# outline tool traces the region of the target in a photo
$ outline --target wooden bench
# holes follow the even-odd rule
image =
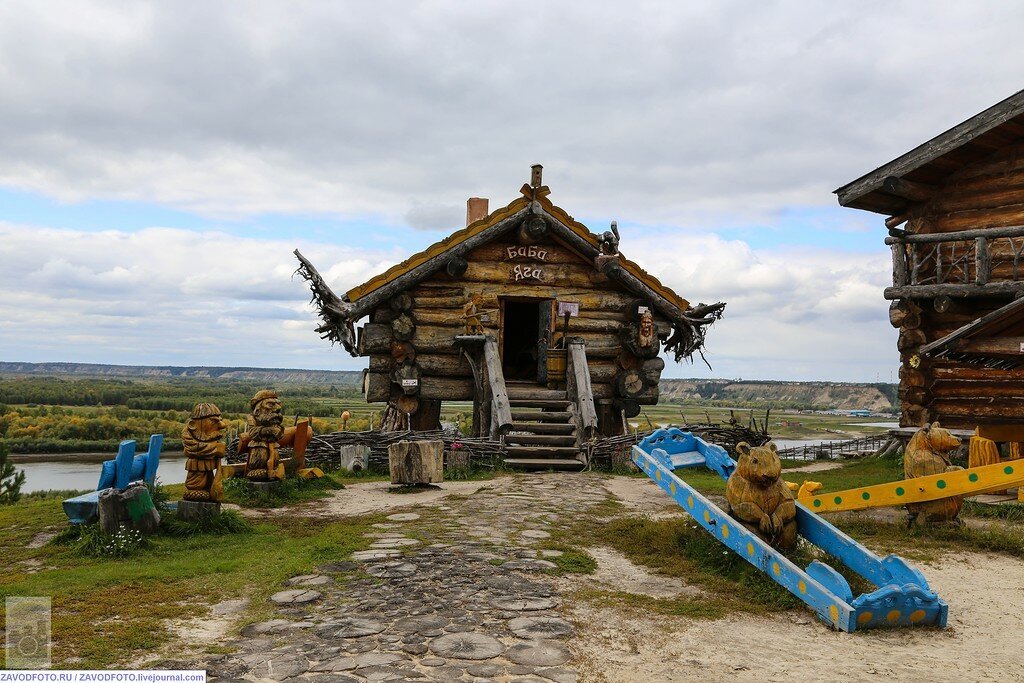
[[[72,524],[83,524],[95,521],[98,517],[98,501],[100,492],[109,488],[126,489],[132,482],[143,481],[150,485],[154,483],[163,442],[163,434],[155,434],[150,437],[148,452],[135,455],[136,440],[126,440],[121,442],[115,460],[105,461],[102,465],[97,490],[63,501],[63,508]]]

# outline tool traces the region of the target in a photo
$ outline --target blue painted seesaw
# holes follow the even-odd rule
[[[921,572],[896,555],[881,558],[797,502],[797,523],[800,536],[841,561],[849,568],[876,586],[876,590],[854,597],[849,582],[832,567],[816,560],[802,570],[677,476],[675,470],[703,465],[727,480],[737,466],[724,449],[676,428],[657,430],[633,447],[633,461],[716,539],[812,608],[821,620],[840,630],[852,632],[859,628],[914,625],[946,626],[948,606],[929,586]]]
[[[133,439],[120,442],[117,456],[114,460],[106,461],[102,464],[97,490],[63,501],[63,508],[72,524],[86,524],[98,518],[98,504],[99,494],[104,490],[115,487],[122,491],[135,481],[143,481],[151,485],[154,483],[163,443],[163,434],[155,434],[150,436],[149,449],[146,453],[135,454],[136,443]]]

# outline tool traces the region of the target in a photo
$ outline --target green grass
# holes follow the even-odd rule
[[[557,569],[551,570],[553,574],[582,574],[586,575],[593,574],[597,569],[597,563],[595,559],[587,553],[575,548],[561,546],[557,548],[562,554],[553,558],[549,558],[551,562],[557,565]]]
[[[256,508],[273,508],[320,499],[328,496],[331,492],[345,488],[343,484],[331,474],[327,474],[323,477],[312,479],[288,478],[281,482],[268,493],[258,490],[250,485],[245,479],[237,478],[224,481],[225,502],[234,503],[243,507]]]
[[[1006,503],[995,505],[977,503],[969,500],[964,502],[964,506],[960,515],[965,516],[988,519],[1001,519],[1013,522],[1024,522],[1024,504],[1020,503]]]
[[[639,617],[655,614],[666,616],[683,617],[694,619],[721,619],[731,611],[733,607],[726,601],[710,596],[682,596],[670,598],[656,598],[647,595],[617,591],[590,589],[581,589],[572,594],[575,599],[586,601],[597,607],[613,607],[624,610]]]
[[[845,517],[831,520],[834,524],[859,541],[883,553],[894,553],[916,560],[931,561],[948,552],[974,551],[979,552],[998,552],[1024,559],[1024,527],[994,527],[981,529],[955,524],[908,527],[903,523],[896,524],[866,519],[851,519]]]
[[[206,606],[230,598],[251,597],[252,604],[246,616],[252,620],[265,618],[272,612],[266,598],[280,587],[285,579],[314,570],[317,565],[346,558],[352,551],[366,548],[372,540],[362,537],[380,517],[370,516],[332,521],[284,516],[257,524],[251,533],[205,533],[183,537],[162,535],[150,538],[151,547],[135,557],[124,559],[84,557],[74,546],[51,543],[33,550],[25,546],[38,532],[61,529],[67,524],[58,499],[35,499],[0,508],[0,547],[4,548],[5,571],[0,574],[0,596],[51,596],[53,604],[54,664],[79,668],[105,668],[145,654],[168,641],[167,621],[202,616]],[[39,571],[29,573],[26,561],[37,563]]]

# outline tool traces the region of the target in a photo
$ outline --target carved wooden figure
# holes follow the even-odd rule
[[[950,464],[950,456],[961,444],[961,440],[940,426],[939,422],[935,422],[920,429],[910,440],[904,454],[904,478],[908,479],[964,469]],[[924,523],[945,522],[955,520],[963,505],[963,496],[951,496],[951,497],[924,503],[907,504],[911,522]]]
[[[463,307],[463,311],[465,322],[465,331],[467,335],[478,334],[484,334],[485,330],[480,319],[480,314],[479,307],[482,301],[482,297],[478,292],[471,295],[470,299]]]
[[[287,474],[285,464],[279,456],[279,447],[292,447],[293,453],[287,473],[306,478],[323,476],[318,468],[305,468],[305,450],[313,435],[308,419],[298,420],[295,426],[286,428],[282,427],[283,419],[282,404],[275,391],[261,390],[249,401],[253,412],[248,419],[248,430],[239,438],[239,453],[247,455],[245,466],[245,477],[251,481],[272,481],[283,480]]]
[[[218,407],[211,403],[200,403],[194,406],[190,417],[181,433],[183,448],[187,459],[185,466],[187,473],[183,498],[190,501],[221,502],[223,495],[223,489],[221,485],[220,460],[225,455],[226,447],[223,437],[226,427]]]
[[[797,539],[796,509],[793,495],[786,483],[781,479],[781,463],[774,442],[769,442],[763,446],[751,448],[746,442],[740,442],[735,449],[739,457],[736,469],[728,479],[726,491],[730,514],[747,528],[773,546],[780,549],[791,549],[795,547]]]

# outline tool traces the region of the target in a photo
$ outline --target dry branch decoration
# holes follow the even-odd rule
[[[309,283],[312,294],[311,302],[316,308],[323,324],[316,328],[316,332],[333,343],[340,343],[352,356],[357,356],[355,348],[355,335],[352,317],[352,304],[345,302],[333,292],[314,266],[297,249],[293,252],[301,264],[295,272]]]

